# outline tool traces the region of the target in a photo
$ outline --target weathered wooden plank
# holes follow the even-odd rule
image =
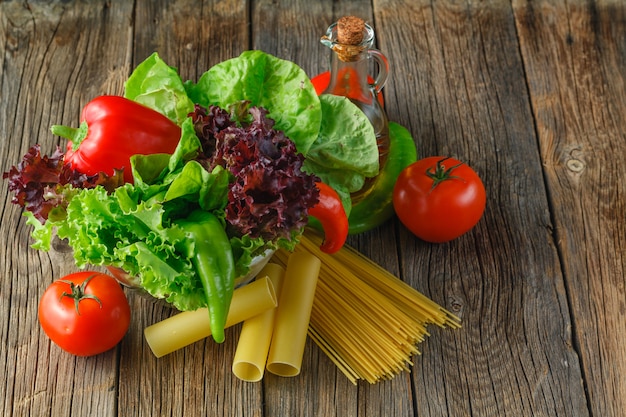
[[[465,161],[481,175],[487,189],[488,201],[484,219],[472,232],[450,243],[436,246],[423,244],[402,229],[400,246],[403,262],[403,277],[416,287],[461,316],[464,328],[454,331],[433,329],[433,335],[424,345],[424,356],[417,359],[413,379],[415,385],[417,414],[426,416],[513,415],[587,415],[581,372],[570,334],[570,315],[558,256],[551,231],[551,222],[528,96],[511,5],[506,1],[472,2],[399,2],[376,1],[376,10],[380,44],[390,52],[395,71],[387,97],[388,112],[408,124],[414,134],[421,155],[450,155]]]
[[[395,221],[349,241],[364,253],[462,317],[464,327],[457,331],[432,329],[412,372],[381,384],[352,386],[313,343],[308,343],[301,376],[291,379],[266,375],[263,384],[244,384],[232,376],[230,368],[239,328],[229,330],[223,346],[206,340],[163,359],[154,358],[143,340],[142,329],[174,312],[134,293],[128,293],[135,315],[129,333],[119,348],[93,358],[76,358],[55,348],[39,330],[36,315],[37,299],[51,280],[76,269],[63,244],[46,254],[28,248],[30,230],[8,199],[7,183],[0,181],[0,194],[6,197],[0,209],[0,233],[8,243],[0,246],[0,337],[0,410],[3,415],[269,415],[370,415],[423,416],[503,415],[616,416],[624,414],[625,353],[620,337],[624,332],[625,178],[617,161],[625,153],[624,128],[625,18],[623,6],[616,1],[596,2],[525,1],[447,2],[406,1],[300,2],[189,1],[147,2],[0,2],[0,171],[5,172],[36,141],[49,153],[58,142],[47,130],[52,123],[76,124],[81,107],[95,95],[120,92],[132,67],[156,50],[186,78],[196,79],[207,67],[253,47],[299,63],[311,75],[327,69],[328,51],[318,42],[327,25],[343,14],[357,14],[375,24],[379,46],[392,60],[392,76],[385,92],[389,117],[411,129],[421,155],[451,154],[469,162],[484,177],[490,198],[484,221],[469,234],[447,245],[428,245],[418,241]]]
[[[626,15],[622,3],[613,1],[575,2],[546,1],[536,2],[515,1],[514,6],[521,46],[548,189],[554,214],[557,243],[561,256],[572,313],[576,347],[580,352],[590,408],[594,416],[623,416],[626,412],[626,383],[623,376],[626,371],[626,352],[622,336],[626,331],[624,312],[626,265],[626,235],[624,227],[626,216],[626,175],[620,161],[626,153],[625,88],[626,53],[624,46]]]
[[[293,382],[268,378],[265,387],[266,416],[276,415],[371,416],[413,416],[411,387],[409,379],[400,377],[390,381],[373,385],[362,383],[355,387],[338,371],[313,343],[308,343],[302,374]],[[330,69],[330,50],[320,44],[320,39],[329,25],[343,15],[357,15],[374,26],[372,6],[370,1],[338,2],[327,2],[293,1],[288,9],[273,6],[275,2],[261,1],[254,4],[252,25],[253,47],[295,62],[311,76]],[[383,227],[359,237],[351,237],[349,243],[393,272],[398,270],[396,246],[391,244],[381,248],[379,241],[394,242],[393,228]]]
[[[157,52],[168,64],[178,68],[184,80],[195,80],[212,65],[238,55],[249,47],[249,30],[248,2],[242,0],[210,1],[176,0],[178,1],[137,1],[135,20],[134,55],[133,64],[137,65],[153,52]]]
[[[77,125],[80,108],[91,98],[100,94],[118,92],[128,70],[129,19],[133,5],[123,1],[103,2],[39,2],[27,4],[20,2],[0,2],[0,36],[2,72],[0,76],[2,107],[0,111],[1,142],[0,155],[0,171],[4,172],[20,161],[21,157],[32,144],[41,143],[43,153],[50,153],[58,143],[48,129],[51,124],[60,123]],[[49,253],[38,252],[29,248],[31,226],[25,225],[17,207],[9,203],[10,198],[6,198],[0,212],[0,235],[5,236],[5,244],[0,245],[1,305],[2,323],[0,355],[0,374],[4,376],[0,389],[1,415],[45,415],[60,416],[100,414],[113,416],[117,407],[117,351],[113,350],[96,358],[77,358],[63,352],[51,343],[40,330],[37,319],[37,306],[40,295],[51,281],[76,270],[71,257],[61,246]],[[1,182],[0,189],[3,196],[9,196],[6,180]]]
[[[120,416],[184,415],[189,416],[228,416],[261,415],[262,398],[260,385],[242,383],[230,372],[238,335],[239,327],[227,330],[227,340],[222,344],[217,344],[210,338],[159,359],[153,356],[143,337],[144,328],[177,312],[136,294],[130,296],[131,307],[135,313],[128,336],[122,343],[120,366]],[[183,80],[197,80],[211,65],[236,56],[249,47],[248,16],[248,2],[237,0],[216,2],[183,0],[153,2],[155,1],[136,1],[134,22],[133,55],[133,68],[155,51],[170,65],[178,68]],[[252,415],[249,410],[260,410]]]

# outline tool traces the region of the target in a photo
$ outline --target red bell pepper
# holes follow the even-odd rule
[[[320,191],[319,202],[308,211],[309,215],[317,219],[321,224],[324,231],[324,242],[320,248],[323,252],[331,254],[336,252],[343,247],[348,235],[349,225],[347,216],[340,198],[334,189],[326,184],[318,181],[316,184]]]
[[[136,154],[173,153],[179,141],[181,133],[180,127],[160,113],[143,105],[120,96],[100,96],[89,102],[82,110],[81,123],[79,128],[56,125],[51,128],[53,134],[69,139],[64,162],[77,171],[89,175],[95,175],[102,172],[110,176],[117,170],[123,169],[124,179],[127,183],[133,181],[130,165],[130,157]]]

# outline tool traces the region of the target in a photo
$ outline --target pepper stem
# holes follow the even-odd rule
[[[50,129],[53,134],[70,140],[72,144],[72,150],[76,151],[81,143],[87,137],[88,129],[87,121],[83,121],[78,128],[60,125],[53,125]]]
[[[90,294],[85,294],[86,287],[90,280],[94,278],[96,274],[90,276],[86,279],[79,285],[77,285],[73,282],[68,280],[58,280],[69,285],[71,292],[62,292],[60,299],[64,297],[69,297],[74,300],[75,308],[78,315],[80,315],[79,306],[80,301],[87,299],[92,299],[98,302],[98,303],[102,309],[102,303],[99,298],[94,295]]]

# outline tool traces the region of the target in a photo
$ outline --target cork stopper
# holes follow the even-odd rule
[[[346,45],[359,45],[363,40],[363,35],[365,27],[365,21],[362,19],[355,16],[344,16],[337,21],[337,39],[338,43]]]

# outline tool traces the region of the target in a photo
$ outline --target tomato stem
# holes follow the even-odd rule
[[[64,291],[61,295],[60,300],[64,297],[69,297],[74,300],[75,308],[78,315],[80,315],[79,306],[80,301],[84,299],[92,299],[98,302],[98,303],[102,309],[102,303],[99,298],[92,294],[85,294],[86,287],[90,280],[94,278],[96,274],[90,276],[86,279],[79,285],[77,285],[73,282],[66,280],[59,280],[59,281],[70,285],[70,293]]]
[[[446,167],[442,164],[450,157],[447,157],[440,160],[436,163],[435,171],[432,170],[432,167],[429,167],[426,171],[426,175],[433,180],[431,191],[438,185],[442,182],[451,179],[456,179],[463,180],[462,178],[457,176],[451,175],[453,170],[464,164],[462,162],[446,169]]]

